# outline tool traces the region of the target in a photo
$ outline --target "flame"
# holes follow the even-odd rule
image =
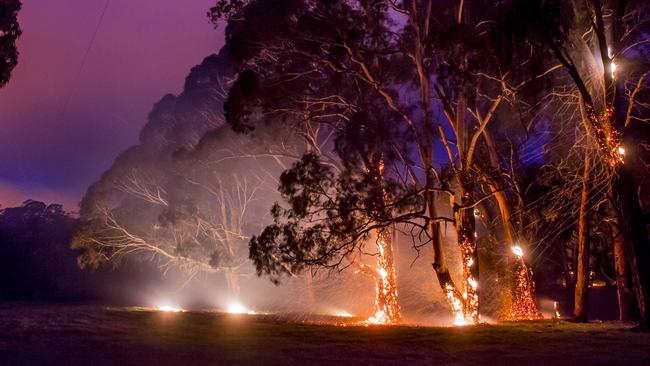
[[[377,237],[376,242],[378,253],[376,263],[376,271],[368,270],[368,267],[361,265],[360,268],[373,277],[376,283],[375,314],[366,320],[364,324],[393,324],[398,322],[401,318],[401,310],[398,301],[395,268],[394,269],[392,246],[392,235],[389,228],[382,228],[377,230]],[[382,158],[378,163],[378,174],[374,178],[380,186],[383,185],[382,180],[383,171],[385,166]],[[386,192],[383,193],[386,199]]]
[[[396,278],[392,260],[391,235],[389,230],[383,229],[378,232],[376,244],[378,248],[376,274],[373,274],[376,282],[376,297],[375,304],[376,310],[375,314],[366,320],[366,324],[393,324],[398,322],[401,318],[401,311],[397,299]],[[362,265],[361,268],[368,268]]]
[[[469,324],[465,318],[463,310],[464,310],[463,301],[457,294],[454,288],[451,284],[447,283],[444,289],[447,299],[452,309],[452,313],[454,317],[453,325],[460,326]]]
[[[554,318],[556,319],[560,319],[561,317],[559,310],[559,303],[556,301],[554,301]]]
[[[523,249],[519,246],[513,246],[511,249],[512,251],[517,257],[522,258],[524,254]]]
[[[233,314],[248,314],[252,315],[257,314],[253,311],[249,309],[240,303],[238,302],[234,302],[229,305],[229,306],[227,310],[228,313]]]
[[[446,289],[448,300],[452,307],[452,311],[454,315],[454,325],[458,325],[479,324],[479,301],[478,290],[479,284],[475,274],[475,269],[473,268],[476,264],[476,244],[465,234],[460,246],[463,260],[463,277],[462,294],[455,290],[452,284],[447,284]],[[474,232],[475,238],[478,234]]]

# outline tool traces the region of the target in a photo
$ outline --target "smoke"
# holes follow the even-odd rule
[[[139,143],[120,154],[109,169],[88,190],[81,204],[80,218],[82,225],[72,246],[82,251],[80,264],[91,267],[141,263],[153,282],[132,298],[134,303],[149,307],[167,304],[188,308],[226,309],[236,302],[256,311],[290,314],[299,320],[314,314],[350,314],[364,318],[374,313],[375,280],[349,268],[339,271],[318,270],[286,278],[278,285],[258,276],[248,258],[248,240],[271,222],[269,211],[273,203],[282,200],[277,191],[279,174],[303,155],[304,146],[296,132],[272,121],[256,124],[255,130],[247,134],[235,133],[224,121],[223,106],[235,74],[229,55],[224,50],[218,55],[209,56],[192,70],[180,95],[167,95],[156,104],[140,134]],[[416,252],[410,237],[400,235],[394,242],[399,300],[406,322],[438,324],[449,320],[449,310],[431,267],[429,245]],[[448,237],[449,265],[456,277],[460,278],[459,256],[452,237]],[[365,262],[374,263],[373,255],[365,255]],[[164,282],[153,281],[162,276]]]

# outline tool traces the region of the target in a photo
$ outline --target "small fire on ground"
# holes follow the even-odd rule
[[[156,307],[156,310],[164,312],[184,312],[184,309],[171,305],[165,304]]]
[[[247,307],[242,304],[238,302],[232,302],[227,309],[227,312],[231,314],[248,314],[252,315],[256,314],[256,312],[247,308]]]

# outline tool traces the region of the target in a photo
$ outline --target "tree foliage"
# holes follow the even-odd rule
[[[16,42],[22,33],[18,22],[17,15],[21,8],[21,4],[20,0],[2,0],[0,3],[0,87],[4,86],[10,79],[11,73],[17,64],[18,60],[18,52],[16,46]]]

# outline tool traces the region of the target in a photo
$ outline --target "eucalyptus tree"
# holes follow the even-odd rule
[[[489,149],[488,127],[495,123],[496,113],[516,103],[515,96],[532,83],[559,69],[560,65],[543,69],[533,53],[500,54],[499,47],[506,44],[504,29],[500,28],[501,6],[481,13],[484,2],[374,1],[251,1],[230,15],[247,26],[238,27],[236,21],[227,28],[227,38],[240,65],[241,91],[231,92],[225,115],[236,128],[247,129],[260,112],[278,116],[299,115],[310,123],[330,126],[336,134],[336,152],[344,169],[337,171],[312,152],[282,175],[280,190],[289,206],[277,205],[272,212],[276,222],[251,241],[251,255],[261,273],[277,276],[310,266],[345,267],[351,254],[362,250],[369,234],[396,224],[407,227],[416,248],[431,244],[434,253],[433,266],[439,283],[458,319],[478,322],[478,261],[474,209],[494,196],[513,188],[493,173],[503,168],[479,169],[483,149]],[[440,222],[453,222],[463,262],[462,287],[456,285],[448,268]],[[443,206],[451,215],[439,214],[439,203],[449,202]],[[508,201],[502,193],[499,204],[506,209]],[[265,23],[249,21],[264,17]],[[500,165],[497,154],[492,164]],[[506,233],[511,223],[505,220]]]
[[[360,96],[373,93],[360,93],[353,91],[366,86],[350,83],[350,78],[340,77],[326,70],[318,71],[309,54],[302,57],[283,48],[283,44],[292,25],[289,13],[300,8],[300,2],[258,2],[250,5],[231,17],[227,31],[228,42],[225,47],[239,60],[241,72],[231,91],[225,110],[227,119],[237,131],[251,132],[262,126],[280,129],[291,128],[304,139],[305,150],[310,157],[337,175],[355,164],[362,166],[370,183],[383,181],[383,166],[390,156],[371,144],[360,128],[370,117],[367,110],[361,110],[360,103],[371,103]],[[373,318],[391,322],[399,320],[400,314],[397,298],[390,226],[378,226],[364,234],[362,241],[367,240],[371,231],[377,244],[377,268],[361,263],[361,258],[351,250],[338,259],[345,260],[346,266],[353,265],[360,272],[371,274],[377,283],[377,312]],[[279,272],[291,274],[316,264],[328,267],[326,258],[309,263],[305,261],[290,269],[284,264],[278,266]],[[338,138],[344,130],[358,133],[361,139],[351,142]],[[256,20],[263,14],[267,14],[266,25],[273,24],[270,28],[277,32],[260,32],[261,23]],[[375,27],[381,27],[381,13],[377,12],[366,22]],[[382,188],[377,193],[378,205],[383,199]],[[259,257],[261,252],[251,249],[251,256]],[[307,27],[318,26],[323,24],[306,22]],[[375,215],[379,215],[380,207],[375,206]],[[309,34],[318,35],[313,27]],[[376,44],[380,39],[368,41]],[[378,187],[370,184],[369,188]]]

